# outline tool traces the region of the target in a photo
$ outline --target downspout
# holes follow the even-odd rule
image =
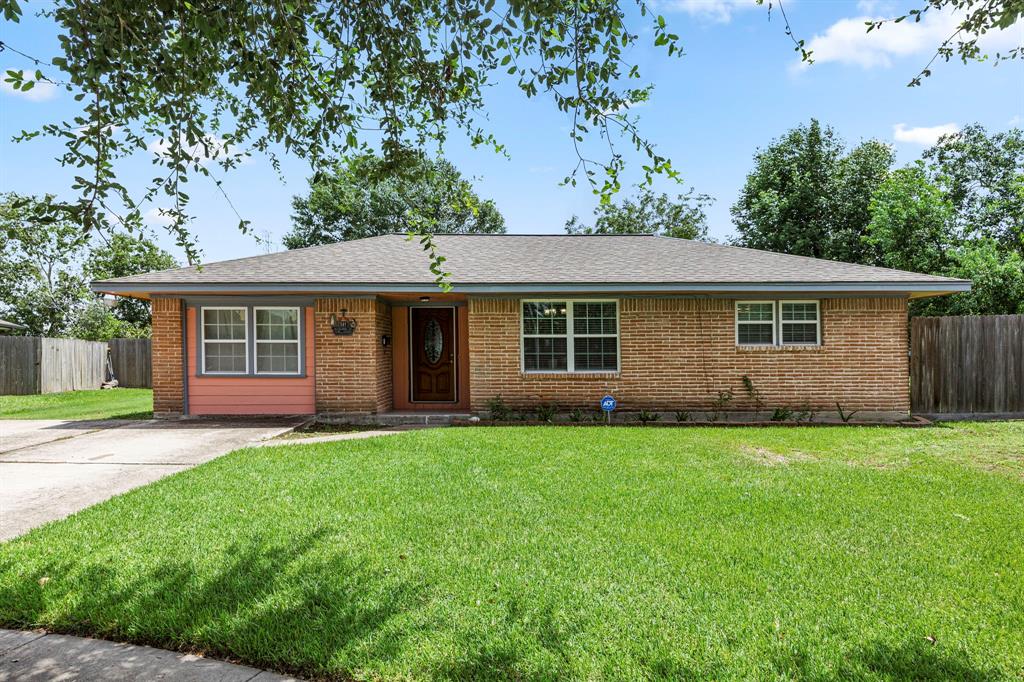
[[[181,326],[182,334],[181,338],[182,348],[183,399],[183,416],[189,416],[189,396],[188,373],[187,331],[187,307],[185,299],[181,299]]]

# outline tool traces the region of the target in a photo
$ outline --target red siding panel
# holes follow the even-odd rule
[[[211,377],[197,376],[196,308],[190,307],[187,311],[188,390],[189,402],[189,413],[195,415],[286,415],[315,413],[314,348],[314,312],[312,307],[306,307],[304,317],[305,377],[296,378],[224,377]]]

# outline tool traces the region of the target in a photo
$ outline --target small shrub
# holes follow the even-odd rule
[[[500,394],[489,400],[487,403],[488,410],[492,420],[499,421],[506,421],[510,419],[511,413],[510,409],[503,400]]]
[[[689,411],[677,411],[673,414],[675,414],[675,418],[677,422],[686,422],[690,420],[691,416]]]
[[[576,408],[569,413],[569,421],[577,423],[586,421],[587,417],[581,408]]]
[[[715,422],[719,419],[723,410],[733,399],[733,393],[730,389],[725,391],[719,391],[716,398],[712,403],[712,410],[708,417],[710,421]]]
[[[542,403],[535,408],[536,415],[539,421],[551,422],[558,410],[557,403]]]
[[[799,410],[795,413],[794,418],[798,422],[809,422],[814,420],[815,413],[807,403],[804,403]]]
[[[763,404],[763,395],[755,386],[752,380],[748,375],[744,375],[742,378],[743,387],[749,398],[754,402],[755,410],[755,419],[761,411]]]
[[[650,422],[658,421],[660,418],[660,413],[650,412],[644,409],[641,409],[637,416],[637,419],[640,423],[645,425]]]
[[[781,422],[790,420],[794,414],[792,410],[784,407],[778,407],[772,412],[771,421],[776,422]]]
[[[859,411],[852,411],[848,413],[845,412],[837,400],[835,403],[839,416],[843,423],[848,423],[852,418]]]

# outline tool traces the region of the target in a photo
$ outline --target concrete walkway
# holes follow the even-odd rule
[[[418,430],[428,428],[437,428],[437,426],[422,424],[408,424],[374,429],[337,433],[326,433],[320,436],[284,436],[262,441],[254,446],[261,447],[266,447],[286,445],[301,445],[363,439],[381,436],[393,435],[412,430]]]
[[[177,420],[114,420],[96,421],[0,420],[0,541],[10,539],[46,522],[58,519],[119,494],[218,457],[229,452],[286,433],[305,420],[298,419],[200,421]]]
[[[280,682],[297,679],[249,667],[201,657],[148,647],[62,635],[0,629],[0,682],[27,681],[113,681],[158,680],[164,682],[194,681],[229,682]]]

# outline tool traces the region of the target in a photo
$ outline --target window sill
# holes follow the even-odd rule
[[[621,372],[611,371],[528,371],[524,371],[520,370],[520,376],[528,378],[563,378],[570,377],[575,378],[600,379],[619,378]]]
[[[269,373],[219,373],[199,372],[194,375],[197,378],[222,378],[245,379],[304,379],[308,375],[304,373],[295,374]]]
[[[787,345],[737,345],[735,349],[739,352],[805,352],[824,351],[824,346],[820,344],[791,344]]]

